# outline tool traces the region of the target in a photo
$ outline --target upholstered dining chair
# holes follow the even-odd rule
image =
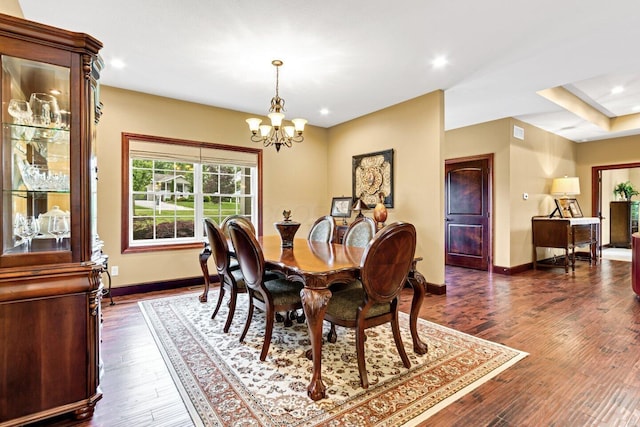
[[[227,334],[234,316],[236,306],[237,294],[246,292],[245,282],[237,262],[233,265],[231,259],[227,239],[221,229],[209,218],[204,219],[205,228],[209,243],[212,257],[216,266],[220,284],[219,296],[211,318],[215,318],[220,308],[226,292],[228,291],[229,295],[229,310],[223,330]]]
[[[366,247],[366,246],[376,233],[376,229],[374,219],[367,217],[362,217],[353,221],[349,226],[343,237],[343,245],[361,247]]]
[[[328,215],[319,218],[315,221],[311,228],[309,232],[308,239],[310,241],[315,241],[330,242],[333,240],[334,232],[336,227],[335,220],[332,216]]]
[[[338,325],[356,329],[356,348],[361,387],[368,388],[368,380],[364,355],[365,329],[387,323],[391,323],[395,345],[405,367],[410,369],[410,363],[401,340],[398,318],[398,297],[407,279],[415,255],[416,239],[416,231],[414,226],[408,223],[396,222],[385,227],[379,231],[366,247],[360,265],[360,275],[359,280],[362,286],[350,286],[343,290],[334,292],[328,303],[324,319]]]
[[[229,228],[230,235],[243,276],[249,297],[249,307],[246,322],[239,341],[244,341],[252,320],[254,307],[257,307],[265,312],[266,324],[263,344],[260,356],[261,361],[265,360],[269,349],[276,312],[285,312],[294,311],[302,308],[300,294],[303,284],[282,278],[278,278],[270,280],[265,280],[265,265],[263,253],[258,241],[247,225],[239,221],[229,221]]]
[[[362,216],[353,221],[349,226],[343,237],[343,245],[347,246],[366,247],[376,233],[375,221],[371,218]],[[358,280],[350,283],[338,283],[331,286],[331,290],[334,291],[344,289],[351,286],[361,286]],[[337,335],[335,327],[335,324],[331,323],[330,330],[327,335],[327,341],[334,343],[337,341]]]

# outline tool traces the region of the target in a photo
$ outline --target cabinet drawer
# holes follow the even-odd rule
[[[575,244],[585,243],[591,241],[595,238],[594,233],[590,225],[579,225],[573,227],[574,236],[574,240]]]

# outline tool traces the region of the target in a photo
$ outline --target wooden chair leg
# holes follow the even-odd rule
[[[260,360],[263,361],[265,360],[270,346],[275,316],[274,312],[268,309],[267,308],[266,313],[266,325],[263,345],[262,350],[260,356]]]
[[[291,312],[289,311],[290,312],[286,312],[284,318],[284,325],[285,327],[289,327],[293,325]]]
[[[222,280],[220,283],[219,296],[217,301],[216,306],[210,319],[214,319],[218,312],[221,306],[223,299],[225,295],[225,289],[223,285]]]
[[[244,328],[240,337],[239,342],[243,342],[245,338],[252,320],[254,308],[253,299],[253,297],[249,291],[249,304],[247,316]]]
[[[411,364],[404,348],[400,332],[398,319],[397,300],[392,303],[393,316],[391,321],[391,325],[394,339],[396,347],[405,367],[406,368],[410,368]]]
[[[365,390],[369,386],[367,373],[366,368],[366,363],[364,353],[365,334],[364,333],[364,320],[360,320],[359,318],[355,320],[357,324],[356,329],[356,346],[358,366],[359,373],[361,385]]]
[[[235,312],[237,297],[237,291],[233,289],[231,289],[229,295],[229,309],[228,314],[223,330],[224,333],[228,333],[231,324],[234,316]]]
[[[330,330],[327,335],[327,341],[331,343],[335,343],[337,340],[337,335],[335,325],[332,321],[330,324]]]

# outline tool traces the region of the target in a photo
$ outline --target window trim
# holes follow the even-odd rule
[[[262,235],[263,225],[262,217],[263,195],[262,189],[263,181],[263,150],[261,149],[206,142],[179,139],[122,132],[121,137],[121,145],[122,149],[121,156],[121,199],[122,203],[121,212],[121,253],[135,253],[174,250],[198,248],[202,247],[204,243],[177,243],[161,245],[156,244],[129,246],[129,233],[131,225],[129,215],[131,198],[129,193],[130,183],[130,172],[129,168],[130,160],[130,141],[135,140],[163,144],[169,144],[195,147],[216,149],[255,154],[257,162],[257,202],[257,229],[258,235]]]

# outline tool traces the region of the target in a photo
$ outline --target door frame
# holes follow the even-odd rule
[[[600,223],[602,223],[602,203],[601,196],[602,192],[600,175],[603,170],[609,170],[635,168],[640,168],[640,162],[635,162],[631,163],[625,163],[615,164],[596,166],[592,166],[591,179],[591,188],[592,192],[591,196],[592,206],[592,216],[600,218]],[[600,225],[598,234],[599,250],[602,254],[602,231]]]
[[[487,225],[488,229],[487,232],[488,236],[487,243],[488,247],[487,254],[488,252],[487,272],[493,272],[494,268],[494,255],[493,238],[494,230],[493,209],[494,167],[494,154],[492,153],[478,155],[454,158],[449,159],[445,159],[445,166],[450,164],[465,163],[471,161],[486,160],[488,165],[487,206],[487,212],[488,218]],[[444,194],[444,182],[443,185],[443,190],[444,200],[446,200],[446,194]],[[445,267],[446,265],[446,253],[445,255]]]

